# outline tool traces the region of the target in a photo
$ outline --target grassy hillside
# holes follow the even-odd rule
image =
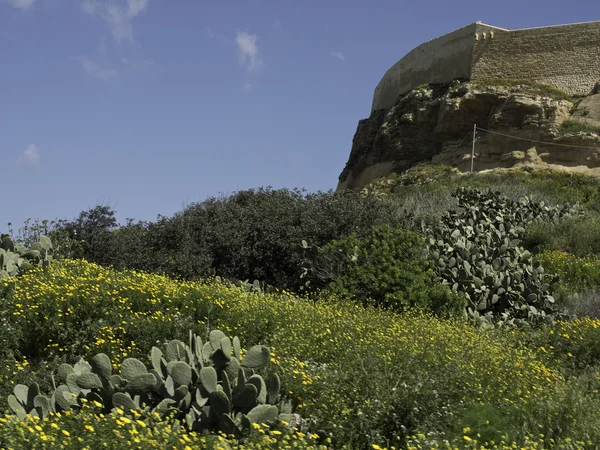
[[[597,448],[600,444],[600,219],[600,181],[579,176],[534,173],[459,175],[446,168],[426,165],[376,183],[360,195],[324,193],[305,195],[298,191],[246,191],[224,199],[213,199],[156,222],[118,226],[107,209],[83,213],[78,220],[28,224],[12,236],[32,249],[43,232],[54,242],[54,259],[43,269],[40,258],[53,252],[30,255],[30,266],[13,266],[10,276],[0,280],[0,448],[101,448],[103,442],[110,448],[319,448],[346,449],[521,448]],[[200,428],[184,414],[181,425],[173,415],[185,407],[187,389],[207,394],[210,416],[228,415],[217,400],[236,386],[237,377],[223,376],[238,355],[214,330],[242,341],[238,360],[249,365],[260,353],[269,357],[244,376],[267,381],[269,393],[262,412],[275,392],[280,413],[288,403],[294,415],[254,422],[244,435],[223,432],[222,419]],[[190,331],[214,348],[204,364],[217,368],[214,394],[205,373],[179,393],[153,383],[136,392],[130,368],[136,366],[135,376],[146,373],[139,365],[162,370],[153,346],[168,354],[173,338],[187,344]],[[66,388],[77,396],[66,410],[45,411],[46,400],[23,397],[26,411],[49,412],[47,419],[19,419],[12,408],[22,389],[35,383],[50,402],[67,363],[75,367],[80,357],[93,364],[89,370],[105,381],[97,385],[93,375],[67,377]],[[118,407],[105,369],[126,379],[116,391],[131,392],[133,411]],[[184,367],[194,365],[193,352],[163,366],[166,374],[179,381]],[[168,398],[173,409],[145,411],[134,403],[138,394],[149,403]],[[100,365],[99,352],[110,360],[110,367]]]
[[[514,330],[499,332],[478,330],[461,321],[446,321],[419,314],[399,315],[334,299],[316,303],[284,293],[264,294],[252,293],[216,282],[182,283],[159,276],[109,270],[85,262],[67,261],[55,264],[50,272],[32,272],[14,280],[2,281],[3,317],[12,316],[8,332],[3,334],[3,346],[22,356],[16,361],[4,360],[1,390],[6,394],[13,383],[38,380],[43,390],[50,388],[48,373],[64,360],[73,361],[75,355],[90,356],[100,352],[111,355],[115,364],[130,356],[148,362],[148,347],[173,338],[186,339],[188,328],[204,336],[208,324],[250,345],[262,343],[272,348],[270,370],[280,371],[283,385],[300,413],[312,421],[314,430],[332,438],[333,447],[363,448],[372,443],[386,448],[411,438],[419,448],[428,448],[427,442],[436,437],[464,442],[464,436],[481,441],[514,441],[555,439],[564,444],[570,439],[599,442],[597,412],[600,402],[590,384],[597,372],[589,367],[584,374],[566,378],[561,369],[572,365],[593,367],[598,361],[599,322],[590,320],[563,325],[555,335]],[[63,430],[76,434],[81,424],[56,420]],[[49,426],[53,421],[44,424],[45,435],[63,438]],[[39,434],[26,434],[28,442],[40,445]],[[518,345],[524,339],[532,340],[533,345]],[[119,425],[102,423],[105,430]],[[571,344],[565,334],[571,334],[576,340]]]

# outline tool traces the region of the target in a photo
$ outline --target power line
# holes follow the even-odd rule
[[[489,133],[520,140],[548,145],[576,148],[600,149],[600,146],[586,146],[565,144],[529,139],[498,132],[478,127],[477,128],[478,131],[484,131]]]

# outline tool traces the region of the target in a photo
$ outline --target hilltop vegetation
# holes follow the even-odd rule
[[[101,441],[115,448],[482,448],[596,448],[600,443],[600,180],[571,174],[503,173],[460,175],[443,166],[424,165],[374,183],[360,193],[317,193],[261,188],[193,204],[173,216],[118,226],[112,208],[100,205],[71,220],[31,221],[10,234],[20,247],[3,240],[4,253],[16,262],[0,281],[0,411],[14,414],[0,419],[0,443],[10,448],[93,448]],[[161,363],[155,349],[177,349],[181,340],[181,354]],[[20,420],[13,415],[22,410],[49,417],[47,421]],[[241,403],[233,393],[245,386],[255,403]],[[247,352],[231,349],[232,337],[237,336]],[[208,350],[205,354],[190,336],[199,336]],[[83,363],[76,364],[80,357],[92,363],[87,376]],[[214,381],[201,367],[216,367]],[[241,361],[244,383],[235,376]]]

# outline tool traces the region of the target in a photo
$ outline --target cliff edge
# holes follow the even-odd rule
[[[375,179],[393,172],[401,172],[421,162],[430,162],[452,166],[463,172],[470,171],[473,140],[473,125],[477,125],[475,145],[474,171],[482,171],[491,169],[569,171],[600,177],[600,85],[595,87],[592,95],[574,98],[555,88],[541,84],[506,80],[487,80],[483,82],[454,81],[449,83],[420,86],[400,96],[389,110],[374,110],[369,118],[359,121],[348,161],[339,178],[337,189],[361,189]]]

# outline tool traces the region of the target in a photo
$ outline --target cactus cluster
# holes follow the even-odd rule
[[[15,386],[13,395],[8,398],[9,406],[19,418],[24,419],[27,415],[45,418],[52,412],[80,409],[84,400],[99,405],[99,412],[107,413],[118,407],[129,415],[132,411],[157,413],[162,417],[174,417],[176,428],[182,423],[189,429],[198,432],[219,430],[241,438],[249,432],[253,423],[273,423],[281,420],[293,426],[301,425],[301,418],[292,412],[291,402],[280,398],[280,380],[276,374],[271,374],[265,379],[255,371],[265,366],[271,359],[268,347],[256,345],[242,355],[239,338],[231,339],[218,330],[212,330],[206,343],[190,331],[188,345],[176,339],[168,342],[163,352],[154,346],[150,355],[152,368],[148,369],[139,359],[127,358],[121,364],[119,373],[113,373],[113,366],[109,357],[104,353],[96,354],[88,364],[82,357],[74,366],[63,364],[58,367],[58,387],[53,377],[54,391],[50,397],[42,395],[37,383]]]
[[[579,206],[549,206],[525,197],[516,202],[503,197],[497,192],[461,187],[455,192],[461,211],[447,211],[439,226],[424,230],[429,237],[429,252],[436,264],[438,276],[455,291],[463,293],[469,301],[468,316],[481,323],[494,321],[504,324],[520,324],[540,320],[552,321],[556,313],[551,288],[556,278],[547,275],[539,262],[534,260],[534,256],[520,245],[527,223],[536,220],[550,221],[581,213]]]
[[[248,279],[245,280],[239,280],[232,284],[236,285],[235,286],[243,288],[247,292],[266,293],[273,292],[274,288],[266,283],[256,279],[251,284]]]
[[[39,241],[34,243],[28,248],[21,244],[15,244],[9,235],[3,234],[0,237],[0,278],[5,278],[17,276],[25,272],[34,266],[48,267],[52,259],[53,246],[50,240],[47,236],[41,236]]]

